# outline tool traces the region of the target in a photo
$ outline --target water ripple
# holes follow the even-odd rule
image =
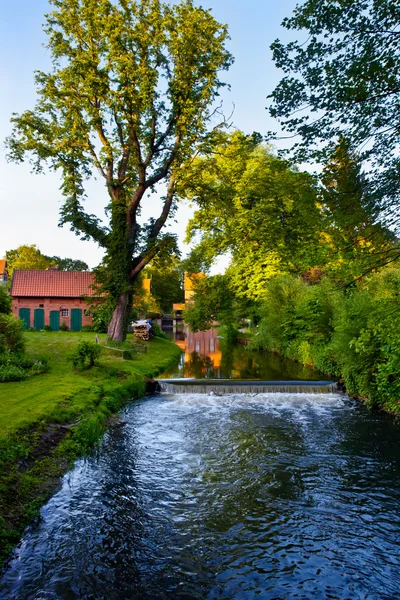
[[[126,427],[108,432],[99,454],[78,462],[73,470],[65,476],[62,488],[42,510],[41,523],[28,529],[3,578],[0,597],[10,600],[78,599],[83,600],[235,598],[246,599],[400,599],[400,472],[399,427],[385,416],[372,413],[346,398],[334,395],[268,394],[264,395],[215,397],[202,395],[156,396],[132,404],[125,410]]]

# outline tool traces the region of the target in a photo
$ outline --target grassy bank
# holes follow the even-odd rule
[[[58,484],[59,478],[71,465],[75,458],[85,453],[100,437],[104,431],[108,421],[129,399],[140,397],[145,393],[145,378],[154,377],[172,365],[180,355],[180,350],[175,344],[157,337],[146,344],[146,353],[142,346],[132,353],[132,360],[123,360],[118,352],[102,353],[98,365],[89,370],[74,370],[67,360],[67,354],[76,343],[82,340],[94,340],[94,333],[50,332],[26,332],[26,352],[34,357],[45,356],[49,361],[49,372],[24,381],[0,384],[0,561],[4,560],[17,542],[24,526],[36,516],[40,508]],[[100,335],[100,341],[105,342],[105,336]]]

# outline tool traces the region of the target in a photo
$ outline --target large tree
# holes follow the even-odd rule
[[[377,217],[377,208],[362,170],[361,162],[346,138],[342,137],[339,142],[328,163],[322,171],[320,193],[323,218],[323,235],[326,245],[325,270],[333,275],[340,283],[348,285],[370,272],[394,261],[400,257],[400,248],[394,234],[381,223]]]
[[[294,147],[298,159],[319,158],[326,162],[342,134],[350,140],[370,174],[370,183],[376,194],[376,202],[382,201],[380,217],[384,216],[388,223],[398,223],[398,209],[400,190],[400,3],[396,0],[308,0],[296,8],[292,17],[284,20],[283,25],[286,29],[296,31],[296,40],[285,45],[277,39],[272,45],[275,64],[284,70],[285,75],[271,95],[272,103],[269,113],[281,121],[283,129],[293,138],[299,136]]]
[[[5,257],[7,261],[7,268],[10,282],[11,282],[12,274],[15,269],[39,270],[44,270],[49,268],[55,264],[53,258],[43,255],[39,248],[34,245],[25,245],[18,246],[18,248],[6,251]]]
[[[227,38],[227,28],[216,21],[208,10],[195,6],[192,0],[184,0],[178,4],[163,3],[159,0],[49,0],[55,9],[48,15],[45,28],[53,68],[50,73],[37,72],[36,77],[38,101],[34,109],[13,117],[14,129],[8,141],[11,160],[22,161],[28,153],[34,171],[41,172],[44,163],[61,172],[64,203],[61,212],[61,224],[67,224],[83,239],[92,239],[105,249],[105,258],[99,279],[112,300],[115,309],[108,329],[109,337],[116,340],[124,339],[132,301],[133,284],[141,271],[161,249],[173,245],[174,239],[161,231],[175,207],[175,191],[181,165],[207,136],[208,123],[217,110],[213,104],[221,85],[218,72],[228,68],[232,60],[224,45]],[[96,170],[104,180],[109,199],[105,209],[109,216],[109,225],[104,225],[99,217],[85,212],[84,207],[86,181]],[[141,207],[157,191],[162,194],[162,208],[146,225],[139,223]]]
[[[229,271],[232,286],[240,296],[256,299],[265,292],[265,282],[281,270],[301,272],[318,263],[319,259],[314,254],[319,251],[319,236],[321,228],[321,212],[317,204],[317,191],[313,177],[290,167],[287,162],[277,157],[268,147],[261,143],[259,134],[246,135],[238,131],[230,135],[220,135],[220,142],[210,153],[202,155],[194,161],[180,192],[185,197],[195,202],[198,207],[188,226],[188,239],[197,241],[188,268],[207,268],[217,256],[230,252],[233,258]],[[200,259],[196,265],[196,258]]]

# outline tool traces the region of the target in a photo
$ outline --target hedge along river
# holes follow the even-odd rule
[[[98,452],[79,462],[64,478],[61,490],[43,507],[41,521],[26,532],[3,577],[0,597],[10,599],[170,599],[265,598],[276,599],[341,598],[400,598],[400,472],[399,427],[389,416],[371,412],[359,403],[339,395],[276,394],[212,396],[179,394],[150,396],[127,406],[122,415],[127,424],[109,430]]]

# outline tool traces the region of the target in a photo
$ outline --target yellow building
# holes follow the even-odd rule
[[[196,280],[206,277],[203,273],[196,273],[189,275],[186,271],[184,274],[184,293],[185,303],[190,302],[194,294],[195,290],[195,284]]]
[[[142,286],[144,290],[148,293],[150,293],[151,289],[151,279],[149,278],[144,278],[142,281]]]

